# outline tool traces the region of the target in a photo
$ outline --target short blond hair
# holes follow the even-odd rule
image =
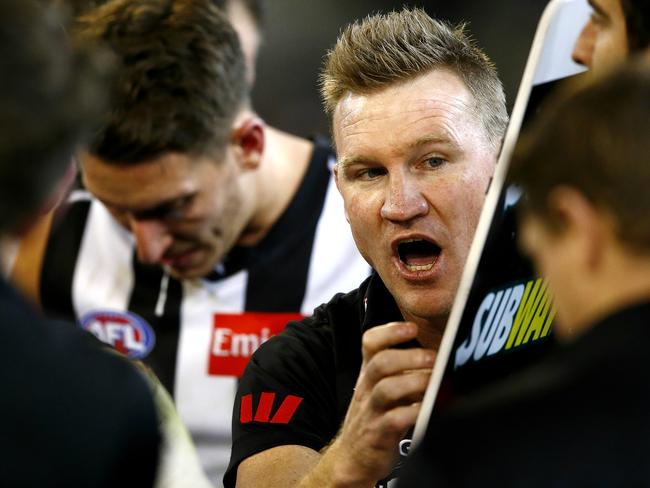
[[[508,119],[503,88],[494,65],[488,57],[467,34],[463,24],[456,26],[429,17],[423,10],[406,8],[400,11],[372,15],[348,25],[340,35],[333,49],[328,52],[320,78],[320,88],[325,110],[330,119],[339,101],[348,93],[367,94],[429,72],[435,69],[448,69],[457,74],[465,84],[472,95],[488,141],[497,148],[501,143]]]

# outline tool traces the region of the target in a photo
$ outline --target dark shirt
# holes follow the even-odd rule
[[[339,293],[328,303],[315,310],[314,315],[299,322],[290,323],[282,333],[263,344],[253,356],[240,382],[233,413],[233,448],[229,467],[224,479],[225,487],[234,487],[239,463],[245,459],[264,450],[283,445],[302,445],[318,451],[330,443],[339,430],[348,408],[362,363],[361,339],[364,332],[374,326],[403,319],[393,299],[378,275],[374,274],[357,289],[345,295]],[[387,486],[385,481],[377,486]]]
[[[648,361],[648,348],[650,344],[650,304],[646,303],[624,309],[601,321],[574,342],[564,345],[537,365],[498,385],[458,401],[445,412],[431,421],[423,441],[408,460],[399,487],[431,486],[440,487],[498,486],[503,487],[577,487],[650,486],[650,367]]]
[[[100,343],[88,334],[66,324],[48,322],[37,316],[15,291],[0,279],[0,387],[3,391],[0,409],[0,487],[145,487],[153,485],[157,468],[160,440],[158,421],[149,387],[139,373],[123,358],[100,349]]]

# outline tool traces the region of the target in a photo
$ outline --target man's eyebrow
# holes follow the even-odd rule
[[[609,17],[603,8],[603,7],[596,3],[596,0],[587,0],[588,3],[593,10],[600,16],[607,18]]]
[[[164,212],[172,208],[176,204],[181,201],[186,200],[194,196],[196,193],[190,193],[171,197],[153,205],[154,206],[139,209],[127,208],[119,204],[114,204],[104,199],[98,198],[105,206],[124,212],[130,212],[136,215],[145,217]]]
[[[459,145],[453,138],[444,136],[434,135],[429,135],[416,140],[408,145],[409,148],[415,148],[423,146],[429,144],[434,144],[450,146],[455,149],[459,149]]]
[[[406,148],[411,149],[418,148],[425,145],[430,144],[444,145],[456,150],[460,149],[459,144],[452,137],[436,135],[427,135],[408,144]],[[337,163],[338,167],[342,170],[349,166],[356,164],[373,164],[373,160],[366,157],[353,155],[354,156],[343,156]]]
[[[349,166],[356,164],[368,164],[372,162],[371,160],[365,157],[361,156],[345,156],[337,161],[337,165],[340,169],[344,169]]]

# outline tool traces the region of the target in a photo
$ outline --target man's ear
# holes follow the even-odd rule
[[[232,142],[235,147],[235,154],[238,162],[243,170],[254,170],[258,168],[261,162],[264,151],[265,143],[264,124],[262,120],[257,117],[248,117],[238,122],[232,132]]]
[[[607,243],[611,238],[611,228],[610,221],[607,215],[581,192],[574,188],[567,186],[559,186],[551,191],[548,197],[548,206],[560,223],[561,227],[560,232],[564,233],[581,250],[578,254],[584,256],[586,265],[590,267],[597,266],[602,257],[603,251]]]

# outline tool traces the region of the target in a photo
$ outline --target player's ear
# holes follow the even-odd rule
[[[577,247],[578,251],[575,255],[584,257],[586,266],[591,267],[597,265],[602,256],[605,243],[608,241],[609,221],[608,216],[580,191],[568,186],[561,186],[552,190],[548,197],[548,204],[549,208],[559,223],[560,231],[567,240]]]
[[[231,138],[235,148],[235,154],[238,162],[243,170],[253,170],[258,168],[261,162],[265,145],[264,123],[259,117],[253,116],[247,116],[237,121],[233,129]]]

